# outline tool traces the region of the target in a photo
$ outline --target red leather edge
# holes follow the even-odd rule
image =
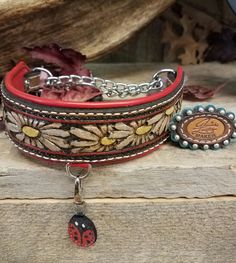
[[[166,96],[170,93],[174,91],[181,81],[183,77],[183,71],[181,66],[178,66],[177,71],[177,76],[174,82],[169,86],[159,93],[153,94],[145,97],[133,99],[125,100],[121,100],[101,102],[67,102],[58,100],[54,100],[38,97],[24,92],[24,83],[23,78],[25,73],[26,73],[30,70],[28,66],[22,61],[21,61],[9,72],[6,74],[5,81],[6,87],[9,92],[15,96],[22,99],[38,104],[55,107],[70,108],[112,108],[129,107],[151,102],[159,99]]]

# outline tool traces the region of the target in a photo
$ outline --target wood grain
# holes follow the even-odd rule
[[[30,0],[24,1],[7,1],[1,1],[0,22],[1,41],[0,46],[1,51],[0,64],[3,70],[9,67],[11,59],[17,60],[25,57],[21,47],[28,46],[46,44],[53,42],[63,46],[78,49],[90,59],[93,59],[109,52],[126,40],[153,19],[170,5],[174,0],[159,1],[153,0],[141,1],[127,0],[123,1],[83,0],[78,1],[74,0],[52,0],[48,1],[44,0],[34,1]]]
[[[98,241],[92,249],[82,250],[70,243],[66,231],[67,222],[75,211],[72,198],[73,190],[73,181],[64,175],[64,167],[55,166],[40,163],[25,157],[16,150],[7,139],[4,133],[0,133],[0,236],[0,263],[68,263],[80,262],[125,263],[236,263],[236,257],[236,155],[236,143],[234,142],[222,151],[194,151],[181,149],[170,143],[166,144],[160,149],[145,157],[122,164],[96,167],[92,170],[92,174],[84,184],[84,193],[87,200],[87,215],[93,219],[98,229]],[[184,68],[190,78],[189,84],[200,84],[216,86],[220,83],[231,80],[213,99],[203,104],[215,104],[236,112],[235,98],[236,92],[234,79],[236,79],[236,68],[234,64],[222,65],[212,63],[198,66],[189,66]],[[176,67],[176,65],[160,64],[97,65],[91,64],[94,75],[132,83],[149,80],[153,73],[162,67]],[[195,105],[195,102],[184,101],[185,106]]]
[[[13,263],[17,262],[32,263],[43,263],[47,262],[70,263],[85,262],[91,263],[98,262],[109,263],[113,262],[122,263],[130,262],[145,263],[164,263],[168,262],[181,263],[234,263],[236,259],[236,252],[235,248],[236,240],[236,202],[235,198],[220,198],[209,200],[178,200],[174,201],[133,199],[129,200],[92,200],[88,206],[88,215],[96,224],[98,232],[98,239],[94,247],[87,249],[78,249],[67,237],[66,228],[67,222],[74,213],[74,208],[70,201],[56,200],[21,201],[1,201],[0,228],[1,234],[0,245],[1,249],[0,258],[0,263]]]
[[[180,197],[191,198],[195,197],[202,198],[207,198],[217,196],[225,196],[229,195],[236,196],[236,170],[228,166],[218,167],[205,167],[189,168],[167,167],[158,167],[151,166],[147,168],[142,168],[142,162],[133,169],[117,169],[113,166],[107,167],[100,167],[94,168],[91,176],[84,184],[84,196],[86,199],[95,198],[106,198],[110,197],[115,198],[129,197],[133,198],[137,197],[154,198],[158,197],[171,199]],[[73,198],[73,180],[65,176],[65,171],[61,171],[50,169],[38,168],[33,170],[25,169],[10,169],[0,174],[0,199],[13,198],[19,199],[26,198],[32,199],[43,198]]]

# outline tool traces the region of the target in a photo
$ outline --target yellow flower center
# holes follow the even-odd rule
[[[174,106],[173,106],[169,108],[165,111],[166,115],[171,115],[174,111]]]
[[[102,138],[100,142],[102,145],[107,146],[111,145],[117,140],[109,138],[105,136],[105,137]]]
[[[22,128],[22,132],[29,137],[34,138],[38,137],[39,134],[39,130],[35,128],[29,126],[25,126]]]
[[[151,130],[152,126],[150,125],[144,125],[139,127],[138,127],[135,132],[137,135],[142,135],[147,133]]]

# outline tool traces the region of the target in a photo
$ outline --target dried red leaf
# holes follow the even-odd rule
[[[221,84],[217,87],[209,87],[194,85],[189,85],[185,86],[183,91],[184,93],[184,99],[189,100],[206,100],[211,98],[221,89],[229,83],[227,82]]]
[[[64,88],[59,90],[54,88],[46,88],[48,87],[43,88],[41,95],[41,97],[49,99],[66,101],[81,102],[89,101],[101,95],[101,91],[98,89],[94,87],[88,86],[78,86],[70,88],[67,92]]]
[[[60,89],[60,90],[54,88],[50,88],[44,87],[41,93],[41,97],[49,99],[58,100],[63,100],[61,99],[65,96],[66,92],[64,89]]]
[[[49,44],[51,45],[37,46],[31,48],[25,47],[24,49],[29,53],[33,59],[38,59],[43,61],[47,64],[51,64],[56,67],[56,72],[54,68],[54,73],[62,75],[68,75],[73,74],[81,76],[91,76],[91,71],[87,69],[84,65],[85,64],[86,56],[72,49],[62,49],[59,45],[55,44]],[[78,86],[72,87],[68,90],[64,89],[59,90],[55,88],[42,87],[41,97],[49,99],[58,100],[68,101],[81,102],[96,99],[96,97],[101,95],[101,91],[95,87],[83,85],[84,86]],[[43,84],[46,77],[42,73],[41,79]]]
[[[91,74],[90,70],[86,69],[84,66],[86,58],[86,56],[81,54],[81,53],[72,49],[64,49],[62,48],[58,45],[54,43],[53,44],[41,46],[36,46],[31,48],[27,47],[24,47],[24,51],[25,50],[30,54],[33,59],[38,59],[44,61],[45,63],[49,63],[59,67],[60,71],[60,74],[64,74],[66,75],[73,74],[86,76],[90,76]]]

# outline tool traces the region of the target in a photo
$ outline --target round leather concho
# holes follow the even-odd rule
[[[173,115],[179,111],[181,106],[184,75],[181,67],[178,67],[173,83],[162,91],[158,92],[139,98],[97,102],[86,102],[78,103],[47,99],[31,95],[24,92],[24,75],[30,70],[24,62],[20,62],[7,74],[2,86],[2,95],[4,107],[4,119],[6,126],[6,130],[10,139],[18,149],[29,155],[43,160],[61,162],[111,163],[129,160],[138,157],[142,156],[153,151],[159,147],[169,137],[168,125]]]

